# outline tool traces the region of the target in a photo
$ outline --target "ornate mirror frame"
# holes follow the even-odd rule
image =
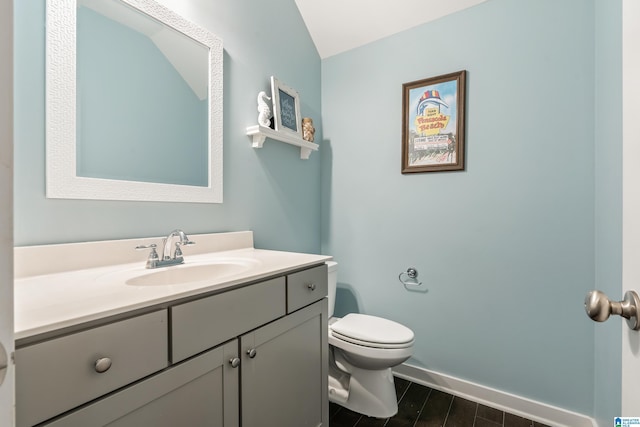
[[[192,23],[152,0],[118,0],[197,41],[209,48],[209,129],[209,162],[208,187],[81,177],[76,175],[76,17],[77,6],[76,0],[47,0],[46,61],[46,194],[47,198],[148,201],[214,203],[223,203],[223,54],[222,40],[208,31]]]

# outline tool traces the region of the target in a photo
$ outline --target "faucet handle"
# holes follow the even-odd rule
[[[174,257],[177,258],[184,256],[180,248],[180,244],[181,243],[177,242],[175,244],[175,252]]]
[[[152,251],[150,252],[155,252],[156,247],[157,249],[157,244],[153,243],[155,244],[145,245],[139,245],[135,247],[135,250],[151,249]]]
[[[154,268],[158,265],[159,258],[158,254],[156,250],[157,245],[155,244],[151,244],[149,245],[139,245],[135,247],[135,250],[138,250],[151,249],[146,265],[147,268]]]

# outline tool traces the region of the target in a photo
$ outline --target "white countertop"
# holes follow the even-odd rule
[[[280,274],[284,272],[317,264],[330,260],[330,256],[245,248],[222,250],[189,255],[188,250],[184,250],[185,264],[157,269],[145,269],[145,263],[138,260],[134,262],[54,272],[47,274],[25,275],[16,279],[14,288],[15,306],[15,336],[16,340],[99,319],[203,293],[220,290],[241,284]],[[177,269],[215,262],[231,262],[240,261],[246,266],[243,271],[226,273],[221,277],[212,277],[204,280],[172,285],[135,285],[125,284],[128,279],[166,269]],[[30,257],[22,255],[18,258],[28,261]],[[52,245],[51,250],[57,249]]]

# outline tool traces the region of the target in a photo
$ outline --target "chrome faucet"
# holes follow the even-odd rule
[[[184,260],[180,246],[195,245],[181,229],[175,229],[167,237],[162,240],[162,255],[161,259],[156,251],[157,244],[145,245],[141,245],[136,247],[137,250],[146,249],[152,249],[147,260],[146,267],[150,269],[167,266],[182,264]],[[179,238],[179,240],[175,242],[175,238]]]
[[[163,248],[163,254],[162,261],[169,261],[178,260],[181,264],[183,261],[182,252],[179,246],[185,246],[195,244],[195,242],[190,241],[187,235],[180,229],[176,229],[171,232],[162,242]],[[179,237],[180,240],[173,245],[173,241],[175,237]],[[171,253],[174,246],[173,254]]]

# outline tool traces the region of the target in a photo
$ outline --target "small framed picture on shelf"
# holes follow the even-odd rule
[[[300,109],[300,104],[298,92],[294,89],[282,83],[272,75],[271,80],[272,96],[275,130],[293,134],[302,138],[301,116]]]

